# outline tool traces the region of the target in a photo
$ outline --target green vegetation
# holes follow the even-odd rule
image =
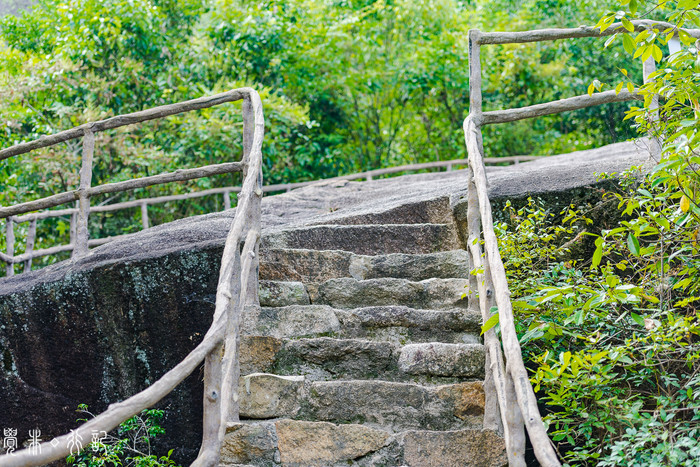
[[[697,307],[700,297],[700,254],[697,241],[700,231],[698,131],[699,68],[697,45],[682,33],[683,50],[664,60],[650,82],[642,87],[646,107],[632,109],[627,117],[643,133],[651,132],[664,143],[662,155],[650,172],[636,167],[622,175],[620,190],[608,192],[598,206],[573,206],[564,212],[550,212],[534,201],[519,209],[507,207],[512,221],[499,226],[501,242],[515,301],[520,338],[533,371],[533,384],[548,407],[547,423],[561,455],[571,465],[634,466],[696,465],[700,460],[700,318]],[[625,48],[633,57],[662,59],[657,53],[670,37],[662,31],[642,31],[625,40]],[[698,27],[697,0],[677,3],[663,2],[653,14],[680,25]],[[635,2],[620,0],[626,10],[604,15],[600,23],[604,27],[616,20],[635,18],[643,9]],[[619,220],[612,222],[600,213],[617,208]],[[661,95],[658,117],[652,105],[652,96]],[[596,223],[586,218],[597,211]]]
[[[663,19],[683,26],[700,27],[700,0],[674,2],[526,0],[329,1],[155,0],[41,0],[29,13],[0,19],[0,146],[5,147],[100,118],[249,85],[262,91],[267,121],[264,158],[266,183],[301,181],[398,164],[465,157],[460,123],[469,110],[466,35],[467,29],[512,30],[594,24],[608,7],[598,26],[640,17]],[[536,201],[507,211],[512,221],[497,225],[515,302],[518,330],[537,391],[550,410],[546,419],[561,456],[569,465],[695,465],[700,457],[700,276],[700,208],[697,194],[700,187],[700,63],[698,45],[682,33],[683,50],[666,59],[659,55],[669,37],[663,30],[611,37],[602,53],[600,39],[486,48],[483,57],[486,109],[519,106],[584,93],[595,78],[595,87],[613,89],[642,85],[639,59],[663,59],[659,70],[642,89],[645,107],[614,105],[485,129],[484,137],[488,155],[549,154],[597,146],[650,132],[663,142],[663,155],[651,171],[636,168],[623,175],[620,189],[608,193],[598,205],[570,207],[563,212],[550,212]],[[237,106],[225,106],[99,135],[93,184],[111,182],[178,168],[238,159],[241,121]],[[0,204],[7,205],[76,187],[80,146],[63,144],[0,164]],[[222,207],[214,200],[165,206],[151,214],[154,224]],[[96,217],[92,234],[109,235],[138,229],[139,217],[111,213]],[[149,190],[148,196],[235,184],[236,177],[221,177]],[[38,246],[69,238],[66,220],[46,221]],[[105,458],[123,456],[117,443],[104,446]],[[652,106],[653,95],[661,95],[658,117]],[[617,220],[599,215],[617,208]],[[172,463],[167,456],[153,462]]]
[[[264,156],[265,183],[294,182],[407,163],[459,158],[465,155],[461,123],[468,111],[468,57],[466,35],[468,29],[507,30],[595,23],[598,14],[610,1],[529,0],[525,1],[386,0],[271,0],[256,2],[240,0],[39,0],[31,11],[0,19],[0,147],[6,147],[94,120],[243,86],[253,86],[262,92],[267,122]],[[240,114],[238,105],[228,105],[98,135],[93,185],[188,167],[240,159]],[[592,53],[595,41],[565,41],[559,44],[489,47],[484,51],[485,101],[488,108],[530,104],[585,92],[591,79],[612,80],[623,57],[621,44],[610,54]],[[625,104],[487,129],[485,137],[489,155],[549,154],[596,146],[633,136],[622,120]],[[0,163],[0,206],[33,199],[75,188],[80,157],[79,140],[17,157]],[[151,225],[224,208],[220,195],[202,199],[154,206],[149,210]],[[237,174],[160,187],[93,201],[99,203],[185,192],[240,183]],[[140,212],[136,210],[94,214],[90,231],[94,238],[140,230]],[[37,249],[69,241],[67,218],[40,221]],[[17,253],[22,253],[23,229],[19,228]]]
[[[166,456],[158,456],[152,453],[151,446],[151,441],[165,432],[160,425],[164,415],[164,410],[148,409],[120,424],[115,434],[102,432],[96,433],[90,443],[77,453],[68,457],[66,462],[77,467],[102,467],[106,466],[147,467],[179,467],[170,457],[174,450],[170,450]],[[82,404],[78,406],[77,411],[91,417],[95,416],[88,411],[88,405]],[[86,422],[87,418],[77,419]]]

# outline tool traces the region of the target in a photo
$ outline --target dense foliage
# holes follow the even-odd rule
[[[104,467],[108,466],[141,467],[179,467],[171,457],[173,450],[169,451],[167,455],[156,456],[151,447],[151,442],[165,432],[161,425],[164,414],[164,410],[152,409],[147,409],[123,422],[112,432],[93,432],[92,439],[83,446],[79,441],[75,446],[76,450],[66,460],[67,464],[79,467]],[[87,405],[80,404],[77,411],[83,415],[94,418]],[[81,418],[76,421],[88,422],[88,418]]]
[[[632,466],[698,465],[700,461],[700,317],[697,306],[700,299],[700,252],[698,248],[700,229],[700,208],[697,195],[699,182],[698,95],[700,72],[697,44],[688,35],[680,34],[683,50],[665,58],[660,53],[673,31],[651,30],[630,34],[624,47],[634,58],[661,60],[659,69],[641,89],[646,107],[633,108],[627,116],[643,134],[649,132],[659,139],[663,149],[651,170],[634,168],[622,176],[620,189],[609,191],[598,206],[573,206],[562,212],[550,212],[534,201],[517,210],[509,206],[511,221],[499,226],[503,251],[514,291],[519,333],[533,372],[533,382],[550,411],[545,420],[563,458],[571,465]],[[700,26],[696,0],[652,5],[655,16],[683,26]],[[624,10],[604,15],[599,24],[604,28],[614,21],[634,19],[645,14],[638,2],[621,0]],[[653,96],[662,97],[657,114]],[[611,211],[617,209],[618,221],[612,223]],[[623,72],[621,85],[611,87],[623,88],[628,81]]]
[[[39,0],[29,12],[0,19],[0,147],[5,147],[101,118],[248,85],[258,88],[263,96],[267,122],[264,157],[266,183],[301,181],[399,164],[465,157],[461,123],[468,111],[468,60],[466,33],[471,28],[504,30],[591,23],[610,0],[587,0],[574,3],[561,0],[494,1],[410,0],[265,0]],[[238,159],[241,151],[239,106],[229,105],[98,135],[93,185],[186,167]],[[621,45],[605,55],[591,53],[592,41],[567,41],[557,44],[491,47],[484,49],[485,101],[489,109],[529,104],[584,92],[591,79],[611,80],[623,58]],[[631,136],[622,121],[624,104],[488,129],[484,136],[489,155],[548,154],[596,146]],[[75,188],[80,155],[79,140],[1,162],[0,166],[0,205],[6,205]],[[237,184],[238,176],[222,176],[94,200],[102,203]],[[151,224],[223,208],[221,196],[194,202],[173,202],[150,209]],[[104,236],[139,230],[139,211],[94,214],[92,236]],[[37,248],[69,240],[67,219],[42,221]],[[22,253],[23,230],[19,229],[17,253]]]

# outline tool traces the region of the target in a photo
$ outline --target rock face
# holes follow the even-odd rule
[[[261,256],[261,307],[246,310],[241,345],[241,422],[229,426],[222,458],[223,463],[259,465],[502,465],[506,461],[499,436],[480,429],[483,412],[483,352],[479,339],[480,313],[466,308],[467,261],[459,239],[463,238],[465,181],[462,171],[363,182],[323,183],[265,199]],[[0,280],[0,426],[17,428],[20,444],[36,426],[45,440],[74,428],[77,404],[86,402],[94,413],[147,387],[194,348],[210,324],[224,238],[236,210],[161,225],[95,249],[83,259]],[[570,155],[490,171],[492,201],[543,193],[564,202],[596,182],[594,172],[615,171],[643,162],[643,152],[628,144],[583,154]],[[196,456],[201,435],[202,370],[193,374],[158,406],[166,409],[164,448],[175,448],[174,458],[184,464]]]

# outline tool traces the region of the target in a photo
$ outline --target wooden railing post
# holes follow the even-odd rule
[[[645,84],[650,82],[650,75],[656,71],[656,63],[654,57],[650,57],[643,62],[643,80]],[[650,140],[650,146],[649,150],[652,156],[658,159],[661,154],[661,141],[650,132],[649,134]],[[654,95],[650,104],[649,109],[653,111],[650,122],[658,122],[659,118],[659,99],[658,95]]]
[[[250,154],[252,149],[254,137],[252,129],[253,129],[255,125],[254,116],[250,99],[247,95],[242,102],[243,137],[243,156],[242,160],[244,164],[244,168],[242,173],[241,180],[244,181],[248,172],[248,169],[250,165]]]
[[[35,243],[37,220],[33,219],[30,223],[29,229],[27,237],[26,242],[25,254],[29,255],[28,259],[24,262],[24,273],[31,271],[32,258],[31,255],[33,252]]]
[[[73,245],[73,250],[75,247],[76,240],[77,218],[77,211],[73,213],[72,212],[70,219],[70,229],[69,233],[70,237],[70,244]],[[79,202],[76,202],[76,209],[79,209]]]
[[[482,106],[482,88],[481,84],[482,80],[481,75],[480,48],[481,46],[479,42],[481,31],[473,29],[468,31],[469,79],[469,95],[470,103],[469,112],[477,126],[481,126],[481,115],[483,111]]]
[[[14,220],[12,216],[6,218],[6,248],[7,254],[11,259],[14,258],[14,244],[15,240],[14,231]],[[6,275],[10,276],[14,275],[14,262],[8,262],[6,266]]]
[[[144,202],[140,203],[142,219],[142,227],[144,230],[149,228],[148,206],[148,202]]]
[[[83,128],[83,147],[82,162],[80,172],[79,201],[79,208],[76,231],[76,240],[73,252],[73,258],[79,258],[88,254],[88,241],[89,237],[88,224],[90,205],[90,201],[88,191],[91,185],[92,173],[92,163],[93,159],[95,138],[91,125],[88,125]]]
[[[231,202],[230,195],[230,191],[224,191],[223,196],[224,205],[224,209],[227,210],[231,209]]]

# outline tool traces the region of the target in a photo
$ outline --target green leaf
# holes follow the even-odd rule
[[[626,18],[622,17],[624,18],[621,19],[622,25],[627,31],[632,32],[634,31],[634,26],[631,21],[630,21]]]
[[[638,324],[643,327],[645,326],[644,320],[641,316],[637,314],[632,312],[631,314],[631,318]]]
[[[678,5],[678,9],[690,10],[695,8],[700,4],[700,0],[679,0]]]
[[[599,237],[595,242],[596,248],[593,255],[591,268],[595,268],[598,267],[602,259],[603,249],[603,239]]]
[[[622,35],[623,46],[626,52],[630,54],[634,54],[635,52],[636,47],[635,42],[630,35],[626,34]],[[626,75],[627,77],[627,73],[626,70],[622,73]]]
[[[617,36],[617,34],[614,34],[607,39],[604,44],[604,48],[606,48],[614,41]]]
[[[627,245],[631,253],[635,256],[639,256],[640,254],[640,245],[638,240],[635,235],[634,236],[631,232],[628,234],[627,241]]]
[[[493,328],[499,321],[499,316],[497,312],[496,314],[492,315],[481,328],[481,335]]]

